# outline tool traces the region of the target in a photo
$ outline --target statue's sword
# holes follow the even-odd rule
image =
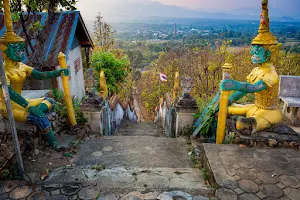
[[[218,144],[222,144],[224,140],[225,136],[225,132],[227,113],[228,102],[230,91],[221,91],[220,102],[220,106],[218,118],[218,123],[216,137],[216,143]],[[230,78],[232,66],[232,65],[228,63],[224,63],[226,64],[222,67],[223,69],[223,80],[231,79]]]
[[[77,125],[74,109],[72,101],[72,97],[70,91],[69,84],[69,80],[68,76],[62,75],[62,83],[64,91],[65,102],[67,107],[69,119],[70,124],[73,126]],[[59,63],[61,68],[64,69],[68,68],[67,67],[66,56],[61,51],[58,56]]]

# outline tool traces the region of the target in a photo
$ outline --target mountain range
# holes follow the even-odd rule
[[[156,1],[146,0],[103,0],[99,1],[95,0],[81,0],[78,4],[78,6],[85,19],[89,21],[94,19],[99,11],[104,17],[106,21],[111,22],[118,22],[141,21],[146,21],[152,18],[200,18],[240,20],[258,20],[260,15],[261,9],[259,4],[257,7],[249,8],[242,8],[230,10],[221,11],[210,11],[196,10],[170,5],[165,5],[161,3]],[[295,11],[293,12],[286,10],[275,8],[270,5],[270,16],[271,20],[278,21],[300,21],[300,12]]]

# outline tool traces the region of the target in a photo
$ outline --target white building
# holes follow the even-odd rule
[[[48,67],[43,67],[41,71],[51,71],[60,68],[58,61],[58,55],[61,51],[66,55],[68,68],[70,69],[70,86],[71,94],[81,99],[85,94],[85,88],[83,71],[81,49],[84,48],[93,48],[93,43],[79,11],[71,11],[69,12],[64,12],[56,13],[53,25],[52,24],[48,38],[45,42],[44,51],[42,54],[44,57],[44,64]],[[63,89],[61,77],[43,81],[43,87],[41,88],[41,81],[30,80],[30,89],[48,89],[56,88]],[[38,13],[38,18],[42,26],[46,23],[48,17],[48,13]],[[22,30],[21,23],[16,23],[14,26],[15,32],[22,37],[26,38]],[[4,19],[4,15],[0,13],[0,38],[5,32]],[[23,62],[35,68],[27,58]],[[28,21],[32,21],[32,16],[29,17]],[[35,45],[34,39],[31,43]],[[27,26],[31,26],[29,22]]]

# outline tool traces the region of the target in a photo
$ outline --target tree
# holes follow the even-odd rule
[[[23,32],[24,32],[27,47],[26,52],[28,58],[35,67],[37,66],[41,68],[44,67],[44,48],[45,42],[49,36],[51,32],[50,28],[54,22],[55,16],[56,15],[55,11],[62,10],[74,10],[76,9],[75,5],[78,0],[10,0],[11,9],[14,21],[20,20]],[[48,17],[44,26],[43,27],[37,17],[37,12],[48,12]],[[26,26],[28,19],[32,14],[33,20],[29,26]],[[0,7],[3,12],[3,1],[0,2]],[[36,43],[34,46],[31,41],[34,39]],[[30,28],[34,34],[29,35]]]
[[[99,91],[99,81],[100,69],[104,69],[106,79],[106,83],[108,88],[109,94],[113,94],[118,92],[122,87],[122,85],[125,81],[129,70],[130,63],[127,57],[124,57],[120,59],[116,58],[111,52],[99,51],[97,51],[92,54],[91,60],[91,64],[93,67],[96,73],[95,74],[95,79],[98,81],[97,88]]]
[[[97,44],[105,51],[106,51],[112,48],[115,43],[115,41],[114,37],[115,31],[112,31],[112,26],[103,20],[103,15],[102,17],[101,13],[98,13],[97,17],[96,15],[96,19],[94,22],[94,40],[96,40],[96,44]]]

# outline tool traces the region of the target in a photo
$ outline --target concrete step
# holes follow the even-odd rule
[[[163,137],[141,136],[115,136],[111,137],[107,136],[108,137],[94,138],[87,139],[81,146],[79,153],[77,153],[73,159],[74,165],[78,166],[95,165],[100,164],[104,165],[108,168],[121,167],[119,166],[130,167],[149,167],[172,168],[191,168],[191,162],[188,155],[189,146],[187,144],[187,140],[183,138],[169,138]]]
[[[161,137],[165,137],[164,131],[162,127],[158,124],[153,122],[149,122],[135,123],[126,121],[124,122],[123,122],[121,126],[114,135],[119,136],[146,136]]]
[[[104,193],[108,192],[113,193],[115,192],[120,193],[128,193],[133,191],[146,192],[159,192],[179,190],[188,193],[195,195],[210,196],[214,193],[214,189],[206,185],[201,175],[200,169],[188,168],[126,168],[124,167],[112,168],[101,170],[91,169],[91,166],[80,166],[82,167],[61,168],[57,169],[53,172],[52,172],[47,180],[42,183],[45,185],[58,184],[67,185],[71,183],[74,184],[79,183],[83,185],[93,185],[99,192]]]

